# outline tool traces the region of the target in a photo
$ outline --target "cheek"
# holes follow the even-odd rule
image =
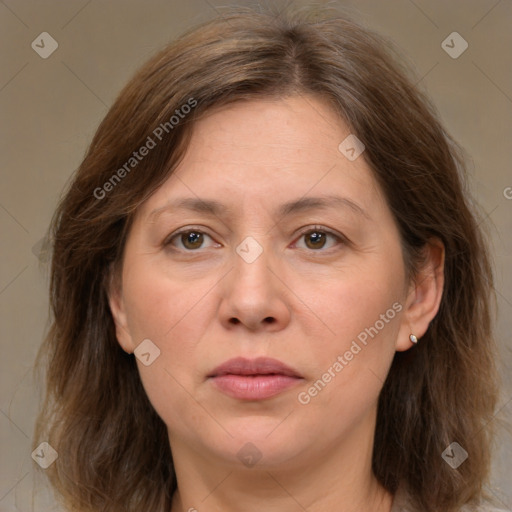
[[[170,279],[163,274],[162,270],[154,265],[138,262],[128,266],[123,285],[128,327],[135,347],[144,339],[150,339],[161,351],[151,364],[147,366],[137,359],[137,363],[141,380],[147,395],[154,408],[167,425],[174,425],[174,429],[181,430],[190,428],[190,422],[197,422],[198,430],[200,421],[206,420],[198,414],[196,403],[190,398],[188,390],[192,390],[195,377],[194,370],[197,366],[197,344],[204,329],[199,323],[204,317],[201,313],[201,298],[204,294],[204,286],[187,286],[187,283]]]
[[[180,349],[176,356],[186,349],[186,340],[193,340],[192,334],[201,329],[200,322],[204,316],[197,313],[201,311],[201,302],[204,298],[205,292],[210,287],[209,283],[197,282],[192,283],[177,276],[170,278],[160,265],[152,265],[150,261],[146,262],[143,260],[128,267],[123,285],[128,326],[134,340],[148,338],[153,339],[159,346],[170,347],[175,339],[180,341]]]
[[[403,269],[398,265],[383,261],[375,265],[369,265],[345,272],[339,279],[332,279],[327,282],[317,291],[312,307],[318,312],[318,316],[323,319],[334,339],[340,342],[334,348],[339,349],[351,344],[351,341],[358,338],[364,342],[365,333],[372,339],[388,339],[398,332],[399,316],[402,297]],[[374,335],[369,335],[368,330]]]
[[[191,389],[201,377],[200,370],[205,365],[201,358],[203,351],[198,348],[204,340],[215,311],[215,306],[209,299],[207,292],[213,288],[219,279],[216,275],[192,281],[187,277],[174,272],[172,278],[164,265],[149,260],[135,259],[127,262],[123,285],[128,328],[135,347],[144,339],[149,339],[160,349],[160,354],[151,366],[146,367],[137,361],[142,379],[150,398],[163,403],[170,403],[179,399],[184,389]]]
[[[325,322],[334,333],[312,347],[310,353],[316,367],[307,383],[297,394],[298,402],[309,418],[322,418],[326,431],[339,432],[346,432],[361,421],[376,404],[390,367],[395,351],[395,342],[399,327],[400,304],[393,300],[392,293],[369,295],[364,287],[359,285],[352,287],[347,286],[342,292],[331,290],[327,292],[332,299],[326,306]]]
[[[316,361],[315,378],[311,381],[318,384],[308,394],[316,406],[340,408],[352,407],[362,409],[376,400],[387,374],[395,352],[395,343],[399,330],[402,307],[401,300],[402,275],[403,269],[392,260],[383,261],[378,264],[372,264],[363,269],[359,268],[352,273],[347,271],[340,280],[330,280],[314,297],[312,307],[328,328],[323,330],[324,334],[319,344],[318,338],[308,347],[312,360]]]

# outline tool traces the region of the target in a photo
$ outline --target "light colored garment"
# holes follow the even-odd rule
[[[406,493],[400,488],[395,495],[392,507],[390,512],[418,512],[417,510],[412,508],[407,497]],[[468,506],[463,507],[460,512],[508,512],[504,509],[498,509],[490,505],[483,504],[476,508],[472,508]]]

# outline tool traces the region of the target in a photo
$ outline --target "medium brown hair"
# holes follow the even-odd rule
[[[422,249],[435,236],[445,245],[445,286],[439,311],[420,343],[408,351],[396,353],[379,399],[372,469],[383,486],[393,494],[401,484],[419,509],[429,512],[458,510],[462,504],[479,501],[489,472],[493,414],[498,395],[491,316],[493,278],[487,249],[467,191],[463,153],[443,128],[429,99],[412,83],[408,69],[392,44],[333,9],[286,10],[279,15],[239,8],[191,30],[149,60],[122,91],[100,125],[85,156],[55,214],[51,228],[53,247],[50,290],[53,321],[39,358],[47,368],[46,400],[38,419],[35,444],[47,440],[59,453],[58,459],[46,472],[71,511],[169,511],[176,480],[166,427],[152,407],[141,384],[134,356],[124,353],[117,341],[106,294],[113,272],[120,267],[127,234],[137,208],[170,176],[185,152],[194,123],[211,108],[262,96],[315,95],[326,99],[366,147],[364,156],[382,189],[399,228],[406,270],[413,280],[421,262]],[[468,460],[453,470],[440,455],[455,440],[470,454]],[[127,165],[134,153],[162,126],[166,126],[165,137],[142,159]],[[186,115],[179,109],[196,102]],[[180,110],[179,122],[169,121]]]

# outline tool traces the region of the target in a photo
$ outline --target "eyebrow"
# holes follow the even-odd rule
[[[348,198],[334,195],[326,195],[317,197],[305,197],[284,203],[277,208],[276,213],[279,217],[285,217],[315,209],[320,210],[339,207],[348,208],[370,220],[372,219],[365,210],[358,204]],[[177,210],[187,210],[195,212],[219,217],[231,214],[232,210],[225,205],[213,199],[203,199],[190,197],[188,198],[180,198],[169,202],[163,206],[152,211],[148,216],[148,221],[153,222],[163,213],[167,213]]]

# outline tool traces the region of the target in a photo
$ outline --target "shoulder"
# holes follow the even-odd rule
[[[472,507],[468,506],[463,507],[460,512],[506,512],[506,510],[497,508],[490,504],[483,503],[482,505]]]
[[[502,508],[498,508],[499,504],[495,501],[493,502],[487,499],[483,499],[482,503],[476,504],[469,504],[462,507],[460,512],[506,512],[506,510]]]
[[[395,495],[392,507],[390,512],[417,512],[410,504],[407,494],[400,488]],[[460,509],[460,512],[507,512],[505,509],[497,508],[492,504],[485,502],[478,505],[466,505]]]

